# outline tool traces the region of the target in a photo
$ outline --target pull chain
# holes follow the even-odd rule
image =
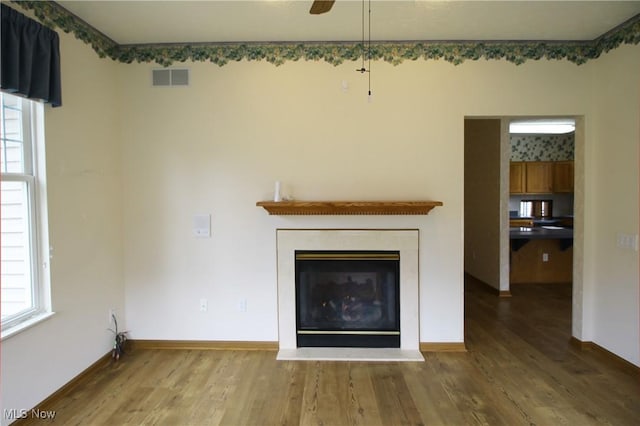
[[[368,0],[368,69],[369,73],[368,78],[368,101],[371,102],[371,0]]]
[[[362,52],[362,63],[361,68],[355,70],[361,73],[369,72],[368,79],[368,101],[371,102],[371,94],[372,96],[371,87],[371,27],[371,0],[368,0],[368,41],[365,43],[365,0],[362,0],[362,40],[361,44]],[[366,43],[366,50],[368,65],[368,70],[365,66],[365,45]]]

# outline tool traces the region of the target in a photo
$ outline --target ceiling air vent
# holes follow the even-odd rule
[[[189,69],[177,69],[169,68],[171,69],[164,68],[166,69],[154,69],[152,73],[152,85],[155,87],[186,86],[190,85],[189,84]]]

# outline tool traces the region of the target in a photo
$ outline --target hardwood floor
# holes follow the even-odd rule
[[[571,288],[566,285],[514,285],[511,298],[499,298],[469,277],[465,288],[466,338],[468,353],[425,353],[426,363],[310,362],[276,361],[273,351],[135,350],[117,363],[96,373],[48,409],[56,410],[56,423],[67,425],[365,425],[633,425],[640,424],[640,385],[637,372],[595,350],[581,350],[569,344],[570,332]]]

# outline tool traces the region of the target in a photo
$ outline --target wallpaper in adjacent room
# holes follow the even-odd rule
[[[574,147],[575,133],[558,135],[554,134],[537,134],[533,135],[515,134],[510,134],[511,150],[511,161],[565,161],[574,159]]]

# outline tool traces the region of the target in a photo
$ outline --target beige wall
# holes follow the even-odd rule
[[[123,92],[129,97],[121,109],[125,191],[125,273],[127,320],[133,336],[144,339],[277,340],[275,273],[275,229],[279,227],[419,228],[421,233],[420,272],[421,341],[463,341],[463,251],[464,117],[469,116],[532,115],[579,115],[588,114],[590,76],[589,69],[558,61],[538,61],[519,66],[499,61],[478,61],[456,66],[441,62],[410,62],[397,67],[376,63],[372,76],[375,102],[366,103],[366,80],[353,71],[352,63],[336,67],[324,63],[296,62],[277,67],[262,62],[234,63],[221,68],[205,63],[187,63],[193,75],[190,88],[151,88],[149,82],[152,65],[134,64],[120,68]],[[445,203],[426,217],[270,217],[254,203],[272,196],[274,180],[279,180],[297,199],[436,199]],[[196,239],[190,234],[193,214],[212,213],[212,239]],[[209,299],[209,312],[199,313],[199,299]],[[239,312],[238,303],[246,298],[248,312]],[[343,79],[350,85],[346,94],[341,89]]]
[[[397,67],[374,62],[372,80],[375,102],[366,103],[366,82],[349,63],[337,67],[317,62],[294,62],[278,67],[262,62],[240,62],[221,67],[206,63],[187,63],[193,74],[190,88],[150,88],[151,64],[122,65],[101,59],[71,36],[62,34],[64,107],[47,111],[47,128],[53,300],[56,317],[2,343],[2,407],[31,407],[109,350],[106,311],[113,305],[125,315],[132,337],[143,339],[277,340],[275,229],[280,228],[411,228],[420,229],[420,340],[427,342],[458,342],[463,340],[463,287],[464,117],[475,116],[559,115],[585,117],[585,190],[584,286],[580,298],[584,305],[580,338],[594,341],[638,364],[638,254],[615,251],[615,231],[638,232],[638,107],[640,46],[623,47],[581,67],[562,61],[531,61],[519,66],[501,61],[476,61],[457,66],[437,61],[408,62]],[[436,199],[445,203],[425,217],[275,217],[254,206],[256,201],[272,197],[274,180],[282,180],[286,192],[299,199]],[[196,239],[191,232],[193,214],[212,213],[212,239]],[[209,312],[199,312],[199,299],[208,298]],[[247,299],[246,313],[237,308],[240,299]],[[346,94],[341,89],[343,79],[350,85]]]
[[[589,330],[594,341],[636,364],[640,364],[639,348],[640,344],[639,326],[640,318],[638,306],[640,302],[639,285],[638,251],[618,248],[616,244],[618,233],[637,235],[640,217],[638,200],[639,186],[640,106],[640,56],[639,49],[626,46],[605,55],[599,60],[593,78],[595,103],[594,119],[589,121],[587,132],[592,131],[594,136],[588,149],[588,167],[593,166],[591,170],[587,169],[588,181],[586,200],[589,221],[586,225],[587,238],[585,242],[590,258],[585,258],[585,262],[592,265],[592,274],[585,273],[585,282],[594,290],[588,302],[593,308],[593,314],[589,319]]]
[[[30,409],[110,350],[112,342],[108,327],[108,312],[111,307],[124,316],[124,292],[122,272],[122,195],[120,139],[118,117],[119,92],[116,77],[116,64],[98,59],[95,53],[69,35],[60,32],[61,41],[63,106],[59,108],[45,107],[45,129],[47,164],[47,180],[51,259],[50,263],[53,317],[23,332],[2,341],[2,408]],[[2,424],[8,421],[2,416]]]
[[[421,233],[422,306],[425,318],[421,336],[424,341],[462,341],[462,143],[450,144],[450,136],[463,141],[463,114],[446,115],[429,100],[430,92],[446,90],[429,81],[412,85],[405,82],[424,70],[379,65],[374,104],[366,103],[366,81],[347,64],[338,68],[325,64],[299,62],[277,67],[260,62],[232,64],[221,68],[207,64],[191,64],[192,82],[191,88],[153,89],[149,84],[151,65],[129,65],[123,72],[121,81],[131,100],[121,111],[124,132],[125,214],[125,272],[127,292],[127,320],[136,338],[158,339],[253,340],[277,341],[275,229],[279,227],[384,228],[419,228]],[[270,217],[254,203],[271,197],[275,180],[282,180],[284,191],[299,199],[346,200],[435,199],[445,203],[426,217]],[[190,232],[193,214],[212,213],[212,239],[195,239]],[[199,298],[209,299],[209,313],[199,313]],[[238,311],[239,300],[247,298],[247,312]],[[341,92],[341,80],[349,80],[348,93]],[[443,131],[452,128],[453,136]]]
[[[366,103],[366,82],[352,72],[351,64],[335,67],[323,63],[295,62],[276,67],[261,62],[235,63],[221,68],[209,64],[187,63],[193,73],[191,88],[154,89],[149,86],[150,64],[135,64],[121,68],[123,89],[131,99],[121,110],[124,136],[125,224],[125,270],[127,319],[137,339],[277,340],[274,235],[277,227],[418,227],[421,232],[421,341],[461,341],[463,337],[462,289],[463,235],[464,118],[475,116],[585,116],[587,121],[596,120],[594,78],[597,72],[608,65],[604,58],[581,67],[561,61],[535,61],[519,66],[499,61],[468,62],[458,67],[443,62],[409,62],[397,67],[374,63],[373,83],[374,103]],[[445,204],[425,218],[338,218],[268,217],[254,202],[271,197],[275,180],[282,180],[286,190],[299,199],[437,199]],[[206,240],[194,239],[189,231],[193,214],[212,213],[213,238]],[[586,145],[601,145],[606,138],[587,129]],[[199,298],[209,299],[209,313],[198,313]],[[616,79],[609,83],[624,91],[632,82]],[[589,156],[591,163],[583,165],[588,175],[599,160]],[[584,269],[595,268],[603,261],[590,258]],[[637,119],[620,124],[626,129],[637,129]],[[585,299],[592,296],[596,282],[585,288]],[[247,313],[238,309],[239,300],[248,300]],[[587,181],[586,193],[594,192],[593,181]],[[343,79],[350,85],[346,94],[341,89]],[[577,335],[584,339],[591,329]],[[589,319],[590,305],[583,312]]]
[[[464,148],[464,261],[465,271],[500,291],[500,259],[501,227],[500,218],[503,213],[501,199],[501,119],[465,119]]]

